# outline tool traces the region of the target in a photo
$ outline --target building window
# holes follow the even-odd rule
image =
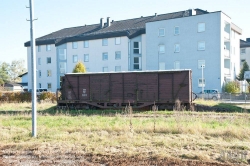
[[[121,71],[121,66],[115,66],[115,70],[116,72]]]
[[[50,90],[52,89],[52,84],[50,83],[47,84],[47,89]]]
[[[161,54],[165,53],[165,45],[159,45],[159,53]]]
[[[51,51],[51,45],[46,45],[46,51]]]
[[[134,57],[134,69],[139,70],[141,69],[141,57]]]
[[[121,51],[116,51],[115,54],[115,59],[117,60],[121,59]]]
[[[76,63],[78,60],[78,55],[73,55],[73,63]]]
[[[159,36],[163,37],[164,35],[165,37],[165,28],[160,28],[159,31]]]
[[[205,23],[198,23],[198,32],[204,32],[205,30]]]
[[[205,68],[205,60],[198,60],[198,69],[201,69],[203,65],[203,68]]]
[[[174,29],[174,35],[179,35],[180,33],[179,27],[177,26],[175,26]]]
[[[246,53],[246,49],[241,49],[241,54],[245,54]]]
[[[174,52],[177,53],[181,52],[180,51],[180,44],[175,44],[174,48]]]
[[[38,76],[41,77],[42,76],[41,71],[40,69],[38,72]]]
[[[47,70],[47,77],[51,77],[52,75],[52,74],[51,70]]]
[[[89,41],[84,41],[84,48],[88,48],[89,46]]]
[[[108,53],[103,53],[102,56],[102,60],[108,60]]]
[[[89,62],[89,54],[84,54],[84,62]]]
[[[77,49],[78,45],[78,43],[76,42],[72,42],[72,49]]]
[[[141,42],[134,42],[134,54],[141,54]]]
[[[244,63],[246,60],[245,59],[241,59],[241,63]]]
[[[38,52],[41,52],[41,46],[37,46]]]
[[[59,65],[60,73],[62,74],[66,73],[66,62],[60,62]]]
[[[38,65],[41,65],[41,58],[38,58]]]
[[[47,64],[51,64],[51,57],[47,57]]]
[[[198,86],[201,87],[205,87],[205,80],[204,77],[202,81],[202,78],[199,78],[198,81]]]
[[[202,42],[198,42],[198,50],[201,51],[205,50],[205,42],[203,40]]]
[[[38,85],[38,88],[41,88],[42,87],[40,82]]]
[[[175,61],[174,64],[174,69],[180,69],[180,62],[179,61]]]
[[[165,62],[160,62],[159,65],[159,70],[165,70]]]
[[[102,39],[102,46],[108,46],[108,39],[106,38],[104,39]]]
[[[119,37],[115,38],[115,43],[116,45],[120,45],[121,43],[121,39],[122,38]]]
[[[108,67],[103,67],[103,72],[108,72]]]

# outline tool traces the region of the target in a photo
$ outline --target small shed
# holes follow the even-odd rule
[[[23,86],[21,84],[17,83],[5,83],[4,85],[4,89],[8,91],[23,91]]]

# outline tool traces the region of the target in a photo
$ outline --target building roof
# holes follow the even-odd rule
[[[27,72],[24,73],[18,76],[19,77],[21,77],[29,73]]]
[[[5,82],[4,87],[10,87],[19,86],[23,86],[21,84],[17,83],[6,83]]]
[[[102,28],[99,23],[97,24],[81,26],[77,27],[67,28],[54,32],[36,39],[36,45],[54,44],[57,46],[68,42],[77,41],[96,39],[106,38],[113,37],[126,36],[129,38],[133,38],[142,34],[145,34],[145,29],[147,21],[148,22],[156,21],[173,19],[178,18],[192,16],[192,9],[171,13],[150,16],[137,18],[118,21],[112,21],[108,27],[107,25]],[[195,9],[196,15],[205,14],[210,13],[200,9]],[[30,40],[24,44],[26,48],[30,46]]]
[[[245,41],[240,39],[240,48],[243,48],[250,47],[250,41]]]

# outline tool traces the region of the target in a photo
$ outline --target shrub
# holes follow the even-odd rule
[[[56,100],[56,94],[51,92],[42,92],[39,97],[39,100],[55,102]]]
[[[230,93],[239,93],[240,91],[240,87],[239,82],[235,81],[231,81],[226,83],[224,89],[225,87],[225,92]]]

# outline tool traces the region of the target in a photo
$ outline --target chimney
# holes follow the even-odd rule
[[[110,25],[110,20],[109,22],[110,18],[111,17],[107,17],[107,22],[106,26],[109,27]]]
[[[246,41],[249,42],[250,42],[250,38],[246,38]]]
[[[188,9],[190,10],[190,16],[196,15],[196,10],[192,9]]]
[[[157,13],[155,13],[155,18],[157,15]]]
[[[100,18],[100,27],[103,28],[104,26],[103,18]]]

